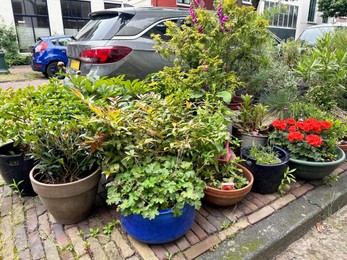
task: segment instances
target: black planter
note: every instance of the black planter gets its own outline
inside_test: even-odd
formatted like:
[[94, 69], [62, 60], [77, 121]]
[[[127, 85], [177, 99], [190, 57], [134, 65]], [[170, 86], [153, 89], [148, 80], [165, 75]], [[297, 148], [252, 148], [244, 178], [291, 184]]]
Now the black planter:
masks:
[[[15, 182], [16, 184], [20, 183], [17, 188], [21, 191], [21, 196], [32, 196], [36, 195], [33, 189], [29, 178], [29, 174], [34, 165], [34, 160], [26, 157], [22, 154], [20, 154], [17, 148], [13, 146], [13, 142], [0, 145], [0, 173], [7, 185], [11, 185]], [[13, 151], [14, 155], [11, 154]]]
[[289, 159], [289, 154], [284, 150], [280, 148], [275, 146], [272, 150], [276, 151], [281, 162], [276, 164], [257, 164], [255, 159], [249, 156], [248, 152], [251, 147], [246, 147], [242, 149], [242, 157], [245, 161], [244, 163], [245, 167], [251, 171], [254, 177], [254, 181], [252, 190], [259, 193], [263, 194], [267, 194], [276, 192], [280, 184], [286, 170]]

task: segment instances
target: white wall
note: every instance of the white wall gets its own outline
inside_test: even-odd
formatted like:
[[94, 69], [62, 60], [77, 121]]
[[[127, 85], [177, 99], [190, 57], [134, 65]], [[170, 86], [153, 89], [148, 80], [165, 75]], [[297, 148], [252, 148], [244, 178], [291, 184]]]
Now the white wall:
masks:
[[12, 9], [12, 5], [11, 0], [1, 0], [0, 9], [0, 23], [3, 24], [3, 23], [7, 26], [14, 28], [15, 28], [15, 24]]
[[52, 35], [63, 35], [64, 33], [63, 23], [62, 16], [61, 5], [60, 0], [47, 0], [47, 4], [49, 19], [49, 23], [51, 34]]

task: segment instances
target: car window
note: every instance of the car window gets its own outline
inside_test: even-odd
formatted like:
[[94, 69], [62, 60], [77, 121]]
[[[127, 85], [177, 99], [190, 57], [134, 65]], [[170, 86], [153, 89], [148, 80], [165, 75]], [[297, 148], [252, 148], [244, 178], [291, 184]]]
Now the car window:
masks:
[[143, 37], [152, 39], [151, 34], [159, 34], [163, 40], [167, 41], [171, 38], [170, 37], [165, 35], [167, 27], [165, 23], [167, 22], [165, 21], [170, 21], [177, 24], [179, 27], [185, 23], [185, 19], [183, 18], [179, 18], [181, 19], [175, 19], [163, 21], [154, 26], [143, 34]]
[[59, 38], [56, 44], [58, 46], [67, 46], [67, 45], [71, 40], [71, 38], [61, 38], [60, 40]]
[[76, 40], [106, 40], [110, 39], [115, 35], [133, 18], [134, 14], [128, 13], [108, 12], [110, 13], [103, 13], [99, 15], [93, 16], [91, 19], [82, 29], [76, 36]]
[[335, 28], [335, 27], [330, 26], [328, 27], [310, 28], [307, 29], [301, 34], [300, 39], [307, 42], [307, 43], [311, 45], [315, 45], [317, 44], [317, 40], [321, 38], [328, 32], [333, 32]]
[[57, 41], [57, 39], [52, 39], [50, 40], [52, 44], [56, 45]]

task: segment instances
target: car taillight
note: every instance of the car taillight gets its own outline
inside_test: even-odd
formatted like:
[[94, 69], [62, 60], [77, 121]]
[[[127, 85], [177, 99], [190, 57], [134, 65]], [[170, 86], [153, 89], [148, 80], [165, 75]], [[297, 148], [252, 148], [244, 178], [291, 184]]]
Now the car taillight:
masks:
[[47, 48], [48, 42], [44, 42], [35, 47], [35, 52], [39, 52], [43, 51]]
[[117, 46], [115, 47], [99, 47], [88, 49], [83, 50], [80, 54], [80, 60], [85, 62], [88, 63], [109, 63], [116, 62], [122, 59], [131, 53], [132, 49], [128, 47], [122, 46]]

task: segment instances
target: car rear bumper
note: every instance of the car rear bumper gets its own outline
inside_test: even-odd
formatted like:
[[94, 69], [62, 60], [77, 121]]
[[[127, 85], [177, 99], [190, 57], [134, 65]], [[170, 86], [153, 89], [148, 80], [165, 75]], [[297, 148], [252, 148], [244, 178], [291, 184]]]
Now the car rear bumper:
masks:
[[43, 72], [44, 70], [43, 65], [39, 63], [35, 63], [34, 59], [31, 59], [31, 67], [33, 71], [38, 71]]

